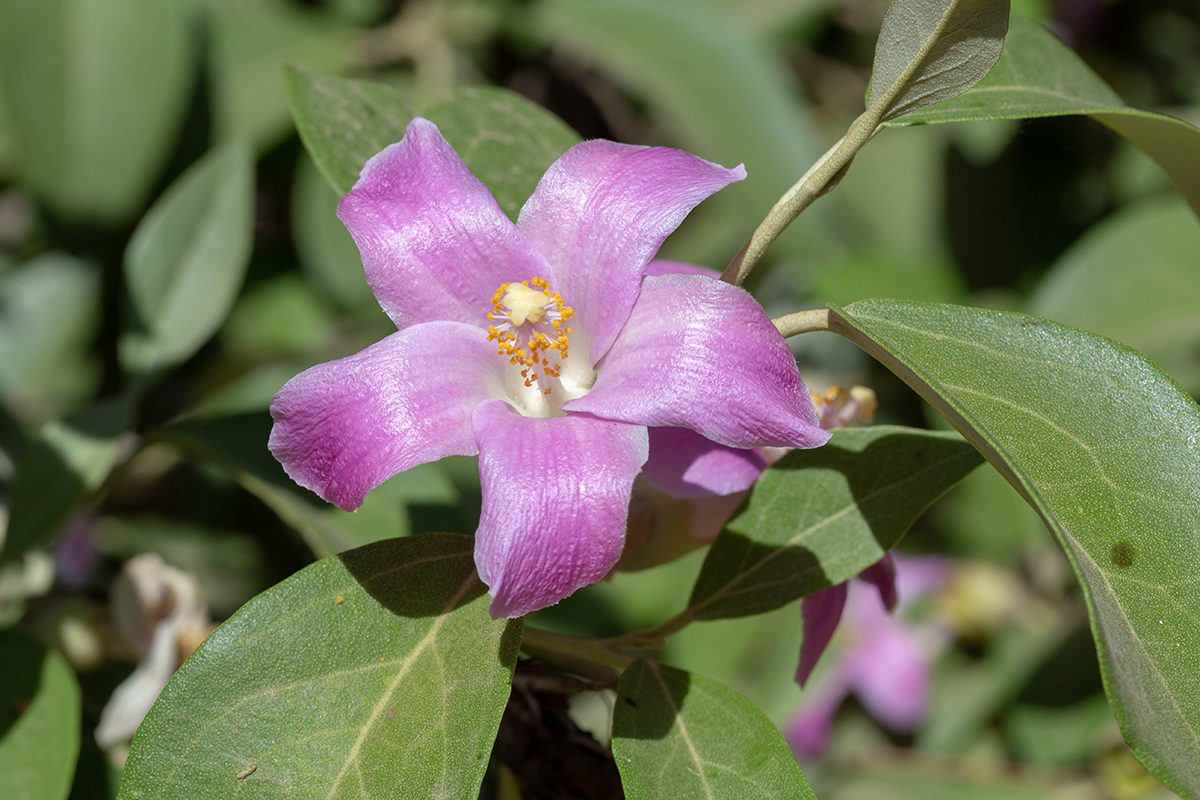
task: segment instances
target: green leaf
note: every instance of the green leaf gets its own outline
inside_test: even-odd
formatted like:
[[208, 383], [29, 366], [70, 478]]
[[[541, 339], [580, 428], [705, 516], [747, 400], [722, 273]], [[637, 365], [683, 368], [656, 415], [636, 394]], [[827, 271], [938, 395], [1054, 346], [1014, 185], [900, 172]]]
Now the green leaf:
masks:
[[80, 743], [80, 691], [73, 672], [61, 656], [28, 637], [11, 631], [1, 631], [0, 636], [0, 797], [16, 800], [65, 800], [70, 790]]
[[1, 545], [4, 560], [16, 557], [52, 538], [89, 493], [96, 491], [129, 448], [131, 434], [124, 432], [130, 423], [129, 409], [119, 401], [108, 401], [82, 410], [63, 420], [53, 420], [43, 425], [34, 441], [17, 464], [10, 490], [8, 526]]
[[474, 571], [472, 538], [447, 534], [433, 534], [378, 543], [312, 565], [251, 601], [213, 634], [173, 677], [136, 734], [118, 797], [198, 800], [227, 797], [239, 789], [262, 797], [387, 798], [476, 797], [507, 698], [522, 631], [521, 620], [492, 620], [487, 612], [488, 598]]
[[17, 162], [20, 178], [62, 213], [111, 221], [125, 218], [142, 203], [166, 158], [190, 97], [193, 75], [193, 57], [181, 3], [158, 0], [42, 0], [0, 3], [0, 71], [8, 119], [20, 154]]
[[420, 98], [387, 85], [331, 77], [289, 67], [285, 78], [290, 106], [303, 142], [320, 170], [340, 196], [351, 189], [367, 159], [401, 139], [409, 120], [418, 115], [432, 120], [475, 175], [489, 188], [506, 214], [514, 219], [547, 167], [580, 138], [559, 118], [516, 93], [495, 87], [469, 87]]
[[890, 122], [896, 125], [1042, 117], [1085, 114], [1113, 129], [1156, 161], [1196, 212], [1200, 215], [1200, 128], [1170, 116], [1131, 109], [1082, 60], [1042, 24], [1013, 13], [1005, 49], [995, 67], [979, 85], [963, 95]]
[[1031, 313], [1115, 339], [1144, 353], [1193, 393], [1200, 392], [1200, 316], [1197, 312], [1197, 300], [1200, 296], [1200, 225], [1185, 203], [1176, 197], [1150, 200], [1125, 209], [1086, 233], [1048, 272], [1030, 299], [1028, 308]]
[[838, 429], [828, 444], [814, 450], [794, 450], [762, 474], [747, 500], [719, 535], [709, 551], [688, 603], [694, 619], [717, 619], [762, 613], [850, 578], [876, 562], [897, 543], [915, 520], [935, 501], [983, 461], [976, 451], [956, 434], [890, 426]]
[[336, 215], [339, 196], [322, 177], [310, 157], [303, 156], [296, 170], [292, 199], [292, 218], [296, 250], [306, 277], [315, 286], [328, 292], [339, 304], [348, 309], [378, 312], [379, 306], [366, 280], [359, 252], [351, 236]]
[[1009, 0], [894, 0], [886, 15], [877, 41], [867, 110], [885, 121], [960, 95], [974, 86], [991, 70], [1000, 56], [1008, 26]]
[[627, 797], [636, 800], [695, 797], [736, 800], [815, 798], [803, 773], [777, 729], [751, 701], [716, 681], [640, 658], [621, 677], [614, 714], [612, 746]]
[[100, 299], [100, 276], [96, 266], [53, 252], [0, 276], [0, 395], [23, 419], [40, 421], [66, 412], [92, 393], [99, 378], [99, 365], [89, 352], [98, 327]]
[[[650, 3], [633, 0], [558, 0], [540, 5], [537, 21], [556, 47], [590, 64], [646, 100], [649, 113], [683, 147], [709, 160], [729, 166], [744, 162], [749, 178], [724, 189], [700, 206], [666, 245], [665, 255], [717, 267], [711, 259], [731, 256], [776, 201], [817, 158], [825, 147], [783, 60], [764, 39], [752, 35], [746, 24], [747, 10], [741, 6], [736, 12], [705, 0], [660, 0]], [[827, 237], [828, 209], [820, 205], [793, 224], [777, 243], [786, 252], [813, 252], [815, 239]]]
[[217, 141], [244, 139], [263, 152], [278, 143], [292, 130], [283, 79], [284, 65], [294, 64], [325, 72], [342, 73], [352, 68], [360, 36], [351, 28], [338, 22], [333, 15], [320, 13], [279, 0], [211, 0], [208, 5], [211, 35], [211, 54], [209, 73], [212, 94], [214, 137]]
[[253, 244], [254, 220], [254, 167], [250, 149], [245, 144], [235, 144], [212, 152], [187, 170], [154, 205], [136, 229], [125, 255], [125, 272], [139, 327], [125, 332], [120, 343], [121, 364], [127, 371], [144, 373], [178, 364], [194, 354], [216, 331], [231, 308], [241, 286]]
[[1162, 781], [1183, 795], [1200, 795], [1200, 699], [1194, 676], [1195, 641], [1200, 640], [1200, 617], [1195, 589], [1200, 581], [1200, 434], [1200, 407], [1153, 364], [1124, 345], [1024, 314], [877, 299], [831, 311], [831, 329], [856, 343], [911, 385], [981, 451], [1038, 512], [1064, 548], [1084, 588], [1106, 688], [1125, 737], [1140, 760]]

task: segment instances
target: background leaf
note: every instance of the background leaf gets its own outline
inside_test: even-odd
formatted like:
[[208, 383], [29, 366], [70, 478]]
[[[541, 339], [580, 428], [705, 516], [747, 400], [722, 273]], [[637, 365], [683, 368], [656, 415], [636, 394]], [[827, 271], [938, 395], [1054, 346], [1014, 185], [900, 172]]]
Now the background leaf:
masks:
[[1200, 627], [1195, 588], [1200, 582], [1200, 563], [1194, 558], [1200, 539], [1200, 408], [1154, 365], [1132, 350], [1105, 339], [1025, 315], [940, 305], [881, 300], [860, 302], [833, 312], [830, 328], [857, 343], [904, 379], [980, 449], [1037, 511], [1062, 544], [1085, 590], [1107, 691], [1124, 734], [1137, 756], [1160, 780], [1184, 794], [1200, 794], [1200, 698], [1193, 667]]
[[61, 656], [28, 637], [11, 631], [0, 631], [0, 797], [13, 800], [64, 800], [70, 790], [80, 743], [80, 691], [72, 670]]
[[774, 725], [749, 700], [715, 681], [640, 658], [624, 672], [619, 684], [613, 724], [613, 749], [627, 797], [645, 800], [656, 798], [701, 798], [738, 800], [814, 798], [803, 773]]
[[539, 106], [510, 91], [494, 87], [472, 87], [416, 98], [391, 86], [329, 77], [293, 68], [287, 71], [288, 98], [302, 139], [321, 172], [340, 195], [351, 190], [365, 162], [388, 145], [401, 140], [407, 123], [417, 115], [435, 122], [448, 142], [453, 146], [473, 173], [489, 188], [504, 211], [514, 219], [547, 167], [580, 138], [562, 121]]
[[18, 462], [10, 489], [8, 522], [1, 550], [4, 559], [11, 559], [51, 539], [89, 493], [97, 490], [128, 449], [131, 434], [124, 433], [130, 421], [128, 408], [119, 401], [109, 401], [86, 408], [62, 420], [52, 420], [41, 427], [36, 438]]
[[999, 59], [1008, 25], [1009, 0], [894, 0], [886, 15], [877, 41], [867, 108], [882, 120], [888, 120], [962, 94], [983, 79]]
[[711, 546], [688, 603], [695, 619], [717, 619], [763, 613], [850, 578], [877, 561], [896, 544], [920, 514], [983, 461], [977, 452], [957, 435], [891, 426], [839, 429], [827, 445], [814, 450], [794, 450], [762, 474], [749, 497]]
[[99, 377], [99, 364], [88, 354], [98, 326], [100, 301], [100, 275], [94, 266], [62, 254], [54, 253], [45, 255], [0, 276], [0, 392], [7, 404], [23, 418], [38, 421], [64, 413], [93, 391]]
[[227, 315], [241, 286], [254, 240], [254, 167], [250, 150], [245, 144], [235, 144], [212, 152], [184, 173], [148, 212], [131, 239], [125, 258], [125, 273], [140, 329], [127, 331], [121, 341], [121, 361], [126, 370], [142, 373], [173, 365], [187, 359], [209, 339]]
[[40, 0], [0, 3], [0, 70], [9, 121], [19, 150], [18, 166], [21, 179], [62, 213], [117, 221], [131, 214], [142, 201], [165, 161], [188, 101], [193, 77], [193, 59], [181, 3], [158, 0]]
[[378, 312], [379, 306], [366, 280], [359, 252], [349, 233], [336, 215], [339, 196], [321, 175], [310, 157], [304, 155], [296, 170], [292, 201], [292, 217], [297, 251], [304, 273], [312, 283], [328, 292], [339, 304], [348, 309]]
[[963, 95], [890, 122], [895, 125], [1044, 117], [1085, 114], [1113, 129], [1158, 162], [1178, 190], [1200, 215], [1200, 128], [1170, 116], [1127, 108], [1119, 96], [1043, 24], [1013, 13], [1004, 51], [995, 67], [979, 85]]
[[1129, 207], [1092, 229], [1064, 254], [1039, 284], [1026, 306], [1031, 313], [1112, 338], [1143, 352], [1191, 392], [1200, 391], [1200, 315], [1197, 303], [1200, 296], [1200, 226], [1186, 204], [1177, 197], [1155, 199]]
[[485, 589], [474, 573], [471, 538], [446, 533], [380, 542], [312, 565], [248, 603], [201, 646], [174, 677], [137, 733], [123, 777], [120, 798], [228, 798], [231, 788], [242, 786], [262, 797], [394, 798], [475, 797], [508, 695], [523, 623], [489, 618]]
[[217, 141], [244, 140], [252, 142], [258, 150], [265, 151], [285, 137], [291, 128], [282, 76], [285, 65], [294, 64], [325, 72], [345, 73], [353, 64], [358, 37], [353, 29], [337, 21], [333, 16], [278, 0], [211, 0], [208, 4], [211, 33], [211, 55], [209, 71], [213, 109], [213, 134]]

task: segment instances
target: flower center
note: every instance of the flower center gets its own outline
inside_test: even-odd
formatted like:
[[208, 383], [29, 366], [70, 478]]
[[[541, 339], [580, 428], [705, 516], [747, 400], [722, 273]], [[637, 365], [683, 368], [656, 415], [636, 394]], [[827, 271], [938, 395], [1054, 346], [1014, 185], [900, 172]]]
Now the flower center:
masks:
[[549, 282], [538, 276], [527, 281], [501, 284], [492, 298], [493, 309], [487, 317], [495, 323], [487, 328], [488, 340], [497, 342], [499, 354], [509, 357], [509, 364], [519, 368], [525, 388], [538, 386], [544, 395], [550, 395], [554, 387], [550, 380], [560, 378], [563, 362], [568, 358], [568, 339], [572, 329], [563, 323], [574, 316], [574, 310], [565, 303], [559, 294], [551, 290]]

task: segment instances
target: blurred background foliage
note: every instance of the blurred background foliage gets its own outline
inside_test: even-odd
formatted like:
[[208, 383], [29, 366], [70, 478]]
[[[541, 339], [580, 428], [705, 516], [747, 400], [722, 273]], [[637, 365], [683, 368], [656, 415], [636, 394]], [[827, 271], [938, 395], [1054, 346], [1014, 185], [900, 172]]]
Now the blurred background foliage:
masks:
[[[305, 154], [291, 123], [281, 77], [284, 64], [385, 82], [416, 98], [471, 84], [501, 85], [548, 107], [583, 137], [676, 146], [729, 166], [744, 161], [750, 178], [707, 201], [668, 242], [662, 255], [721, 269], [772, 204], [860, 113], [884, 0], [0, 0], [0, 496], [7, 521], [0, 577], [0, 623], [64, 654], [81, 687], [82, 747], [71, 798], [114, 797], [126, 738], [93, 735], [113, 691], [147, 656], [147, 633], [175, 615], [130, 578], [133, 559], [167, 587], [186, 577], [201, 607], [174, 639], [180, 656], [244, 601], [318, 557], [383, 538], [437, 530], [473, 532], [479, 509], [478, 477], [469, 458], [418, 467], [377, 488], [357, 514], [345, 514], [293, 485], [266, 450], [271, 395], [306, 366], [352, 353], [390, 331], [365, 283], [355, 248], [334, 214], [338, 198]], [[773, 248], [749, 286], [771, 314], [879, 296], [1028, 311], [1118, 339], [1147, 353], [1193, 395], [1200, 391], [1200, 225], [1157, 166], [1133, 146], [1086, 117], [889, 129], [864, 149], [840, 187], [809, 210]], [[951, 555], [952, 581], [916, 612], [948, 631], [926, 717], [916, 732], [889, 731], [852, 698], [843, 703], [823, 758], [804, 762], [819, 797], [1137, 798], [1170, 796], [1128, 754], [1104, 699], [1081, 596], [1063, 557], [1035, 515], [993, 469], [982, 467], [919, 522], [900, 549]], [[1200, 121], [1200, 7], [1191, 0], [1019, 0], [1013, 7], [1048, 24], [1130, 105]], [[804, 696], [792, 680], [801, 633], [794, 605], [758, 618], [695, 624], [669, 642], [667, 661], [730, 683], [785, 727]], [[537, 615], [536, 624], [573, 634], [610, 635], [658, 622], [682, 607], [702, 556], [694, 554], [652, 571], [621, 574]], [[792, 340], [810, 388], [866, 383], [880, 395], [880, 421], [935, 427], [942, 423], [905, 386], [848, 343], [827, 333]], [[605, 696], [581, 696], [571, 711], [578, 723], [604, 739]], [[70, 684], [69, 674], [48, 660], [55, 682]]]

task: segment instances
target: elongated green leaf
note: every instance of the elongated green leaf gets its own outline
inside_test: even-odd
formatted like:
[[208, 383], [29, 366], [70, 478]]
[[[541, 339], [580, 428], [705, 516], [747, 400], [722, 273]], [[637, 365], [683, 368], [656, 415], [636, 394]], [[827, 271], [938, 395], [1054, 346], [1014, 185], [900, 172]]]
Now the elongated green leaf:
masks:
[[280, 0], [210, 0], [208, 7], [211, 35], [210, 84], [212, 88], [214, 135], [218, 141], [244, 139], [253, 143], [260, 152], [267, 150], [289, 133], [291, 126], [282, 76], [285, 65], [294, 64], [325, 72], [343, 73], [353, 65], [358, 37], [353, 29], [341, 23], [331, 14], [323, 14]]
[[2, 631], [0, 635], [0, 797], [13, 800], [62, 800], [69, 794], [80, 742], [80, 691], [73, 672], [61, 656], [46, 649], [34, 640], [11, 631]]
[[1000, 56], [1008, 26], [1009, 0], [894, 0], [885, 17], [876, 46], [868, 108], [882, 120], [892, 119], [959, 95], [976, 85], [992, 68]]
[[[748, 180], [724, 189], [700, 207], [667, 246], [671, 256], [717, 266], [711, 259], [730, 255], [788, 187], [815, 161], [824, 147], [786, 67], [766, 41], [750, 34], [746, 8], [735, 11], [705, 0], [556, 0], [539, 5], [539, 24], [555, 47], [591, 64], [650, 102], [648, 109], [681, 146], [705, 158], [729, 166], [745, 162]], [[816, 238], [826, 235], [827, 207], [815, 206], [776, 243], [787, 251], [812, 250]]]
[[202, 799], [226, 797], [240, 789], [259, 797], [360, 798], [475, 798], [507, 698], [523, 623], [489, 618], [485, 588], [474, 573], [471, 538], [447, 534], [433, 534], [378, 543], [314, 564], [248, 603], [205, 642], [173, 677], [137, 733], [122, 781], [120, 798]]
[[418, 115], [432, 120], [476, 176], [489, 188], [504, 211], [514, 219], [547, 167], [580, 138], [558, 118], [514, 92], [494, 87], [469, 87], [419, 98], [387, 85], [320, 75], [290, 67], [285, 77], [290, 108], [303, 142], [320, 170], [340, 196], [351, 190], [365, 162], [385, 147], [400, 140], [410, 119]]
[[1200, 215], [1200, 128], [1173, 117], [1129, 108], [1082, 60], [1042, 24], [1013, 13], [1004, 51], [995, 67], [980, 84], [967, 93], [892, 121], [896, 125], [1045, 117], [1067, 115], [1088, 115], [1112, 129], [1155, 159], [1195, 211]]
[[53, 420], [42, 426], [37, 437], [17, 464], [10, 492], [10, 513], [2, 550], [3, 559], [11, 559], [51, 539], [90, 492], [97, 490], [129, 447], [131, 434], [123, 433], [130, 422], [128, 408], [118, 401], [104, 403], [84, 409], [63, 420]]
[[1123, 733], [1139, 759], [1163, 782], [1188, 797], [1200, 794], [1200, 697], [1195, 679], [1196, 642], [1200, 640], [1200, 559], [1200, 408], [1152, 363], [1128, 348], [1099, 337], [1030, 316], [942, 305], [881, 300], [860, 302], [831, 312], [831, 328], [864, 348], [912, 386], [981, 451], [1037, 511], [1062, 544], [1084, 588], [1107, 691]]
[[20, 178], [60, 211], [110, 221], [128, 216], [143, 200], [165, 159], [189, 98], [193, 61], [181, 3], [152, 0], [42, 0], [0, 3], [0, 72], [8, 115], [19, 152], [17, 163]]
[[1029, 300], [1029, 312], [1109, 337], [1145, 353], [1187, 389], [1200, 392], [1200, 312], [1200, 225], [1185, 203], [1176, 197], [1147, 201], [1126, 209], [1090, 231], [1057, 261]]
[[25, 419], [39, 421], [68, 411], [93, 391], [99, 376], [99, 366], [89, 353], [98, 325], [100, 298], [100, 275], [96, 267], [62, 254], [48, 254], [4, 274], [0, 279], [0, 393], [8, 404]]
[[804, 775], [777, 729], [757, 707], [743, 696], [713, 680], [642, 659], [627, 668], [620, 681], [613, 723], [613, 749], [627, 797], [633, 800], [704, 798], [711, 800], [757, 800], [815, 798]]
[[818, 449], [793, 451], [764, 473], [745, 502], [711, 547], [689, 600], [689, 610], [696, 619], [717, 619], [762, 613], [850, 578], [877, 561], [896, 544], [920, 514], [983, 461], [958, 435], [892, 426], [837, 430], [828, 444]]
[[130, 242], [125, 259], [125, 272], [140, 328], [127, 331], [121, 341], [120, 356], [124, 369], [142, 373], [177, 364], [192, 355], [216, 331], [232, 306], [244, 277], [253, 241], [254, 211], [254, 180], [252, 154], [246, 145], [236, 144], [213, 152], [182, 175], [145, 216]]
[[367, 283], [359, 253], [352, 238], [336, 215], [338, 196], [320, 174], [310, 158], [303, 157], [295, 173], [292, 201], [292, 218], [296, 249], [306, 276], [314, 285], [329, 292], [338, 303], [347, 308], [378, 313], [379, 306]]

